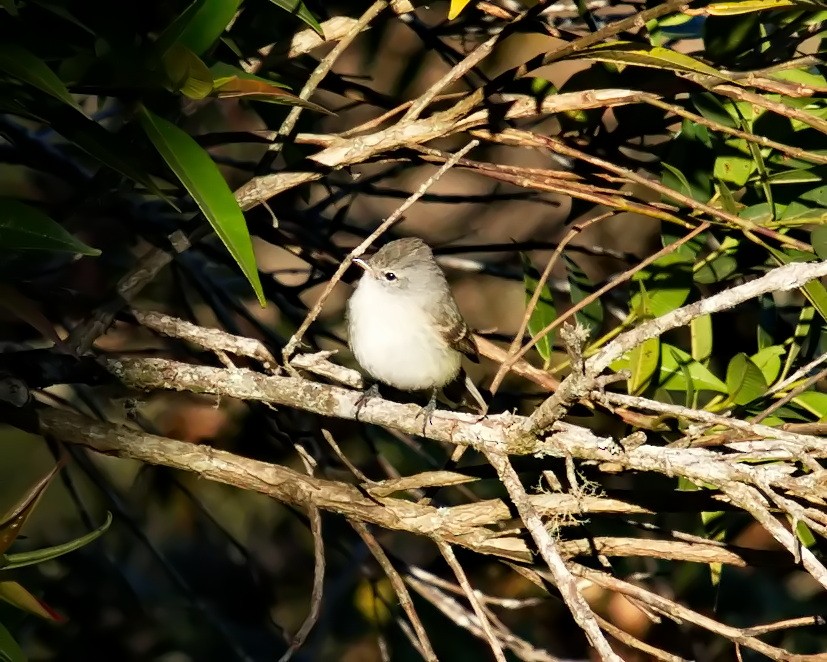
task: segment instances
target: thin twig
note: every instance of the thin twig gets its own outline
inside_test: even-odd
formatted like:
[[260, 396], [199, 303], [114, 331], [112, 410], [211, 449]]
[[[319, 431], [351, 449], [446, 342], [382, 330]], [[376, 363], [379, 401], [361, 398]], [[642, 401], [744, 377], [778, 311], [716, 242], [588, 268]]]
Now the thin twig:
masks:
[[441, 554], [453, 571], [480, 623], [489, 646], [497, 662], [507, 662], [501, 646], [492, 628], [488, 618], [481, 604], [462, 567], [449, 544], [437, 539], [435, 541]]
[[574, 619], [583, 631], [602, 660], [612, 662], [622, 662], [621, 658], [614, 652], [602, 633], [591, 609], [576, 586], [576, 582], [567, 567], [544, 523], [528, 498], [517, 474], [506, 455], [498, 451], [484, 451], [486, 458], [496, 471], [502, 484], [506, 489], [524, 524], [537, 545], [539, 553], [548, 566], [553, 578], [554, 584], [560, 592]]
[[349, 519], [350, 524], [359, 535], [382, 568], [389, 580], [399, 600], [402, 607], [415, 631], [426, 660], [436, 662], [437, 658], [429, 639], [426, 631], [417, 614], [410, 595], [401, 576], [395, 568], [381, 546], [364, 523]]

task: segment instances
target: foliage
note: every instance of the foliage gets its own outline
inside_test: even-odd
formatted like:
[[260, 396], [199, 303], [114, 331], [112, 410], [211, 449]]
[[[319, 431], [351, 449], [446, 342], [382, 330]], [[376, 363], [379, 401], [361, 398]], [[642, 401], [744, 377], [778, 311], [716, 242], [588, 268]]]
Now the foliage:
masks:
[[[314, 477], [344, 489], [355, 480], [380, 510], [393, 493], [407, 506], [468, 507], [505, 499], [506, 485], [480, 455], [454, 468], [463, 478], [435, 474], [448, 460], [430, 440], [380, 431], [341, 415], [322, 419], [317, 401], [275, 407], [266, 395], [240, 403], [206, 382], [182, 396], [124, 393], [110, 373], [123, 355], [278, 372], [273, 356], [288, 344], [344, 351], [341, 302], [330, 296], [323, 316], [307, 318], [308, 307], [351, 249], [458, 146], [481, 141], [382, 238], [421, 233], [460, 283], [460, 304], [492, 346], [476, 378], [487, 386], [492, 413], [536, 414], [541, 396], [624, 337], [787, 265], [814, 265], [827, 258], [827, 89], [823, 6], [807, 1], [575, 3], [575, 10], [553, 3], [330, 3], [295, 0], [213, 0], [107, 3], [72, 0], [3, 0], [0, 4], [0, 306], [6, 346], [0, 357], [0, 410], [9, 427], [41, 434], [47, 412], [66, 409], [152, 435], [206, 443], [283, 469], [296, 466], [296, 448]], [[593, 606], [626, 659], [647, 659], [646, 646], [713, 661], [771, 645], [769, 657], [820, 652], [827, 640], [814, 628], [766, 625], [824, 611], [819, 573], [791, 564], [786, 551], [759, 554], [789, 532], [820, 564], [825, 542], [821, 450], [791, 451], [764, 432], [823, 436], [827, 422], [824, 362], [827, 350], [827, 289], [815, 278], [799, 287], [748, 297], [645, 338], [607, 363], [621, 378], [563, 402], [571, 422], [610, 439], [627, 455], [640, 432], [651, 452], [702, 449], [736, 467], [773, 466], [813, 494], [753, 485], [780, 533], [715, 480], [689, 477], [673, 466], [645, 471], [581, 456], [527, 455], [514, 465], [531, 496], [573, 496], [584, 510], [543, 516], [572, 563], [645, 579], [647, 588], [718, 620], [701, 624], [634, 598], [676, 620], [642, 624], [626, 611], [630, 639], [614, 630], [621, 593], [604, 586]], [[0, 617], [0, 659], [16, 662], [38, 646], [55, 660], [101, 652], [82, 641], [105, 641], [107, 657], [186, 655], [195, 659], [271, 659], [301, 627], [323, 536], [328, 572], [319, 620], [305, 643], [310, 655], [356, 656], [376, 640], [403, 660], [428, 646], [400, 629], [407, 585], [440, 659], [478, 659], [496, 646], [478, 623], [479, 611], [444, 546], [408, 549], [400, 532], [373, 539], [366, 524], [316, 504], [300, 517], [242, 490], [224, 491], [150, 465], [131, 475], [121, 464], [102, 464], [66, 429], [71, 466], [95, 501], [126, 525], [110, 534], [125, 553], [116, 563], [92, 549], [59, 560], [70, 579], [64, 587], [36, 567], [28, 577], [80, 624], [73, 633]], [[567, 635], [568, 620], [548, 606], [549, 583], [541, 562], [487, 552], [459, 558], [472, 584], [515, 600], [525, 618], [503, 609], [492, 622], [515, 656], [585, 657], [586, 643]], [[57, 547], [5, 554], [54, 474], [47, 476], [0, 523], [0, 598], [38, 616], [55, 615], [9, 574], [88, 544], [110, 523]], [[23, 473], [33, 466], [31, 446], [2, 445], [0, 465]], [[453, 547], [505, 532], [505, 521], [485, 522]], [[204, 326], [262, 341], [265, 349], [237, 353], [239, 338], [210, 336]], [[589, 331], [583, 349], [565, 346], [567, 322]], [[146, 320], [147, 310], [163, 310], [198, 327]], [[367, 489], [400, 476], [413, 482], [378, 496]], [[67, 488], [69, 508], [89, 518], [82, 491]], [[339, 373], [302, 368], [301, 377], [327, 383]], [[186, 452], [174, 467], [214, 478], [207, 465], [188, 466]], [[430, 536], [393, 512], [397, 529]], [[501, 364], [519, 354], [528, 361], [507, 375]], [[151, 443], [117, 451], [134, 459]], [[596, 539], [616, 551], [597, 557]], [[206, 406], [198, 393], [222, 394]]]

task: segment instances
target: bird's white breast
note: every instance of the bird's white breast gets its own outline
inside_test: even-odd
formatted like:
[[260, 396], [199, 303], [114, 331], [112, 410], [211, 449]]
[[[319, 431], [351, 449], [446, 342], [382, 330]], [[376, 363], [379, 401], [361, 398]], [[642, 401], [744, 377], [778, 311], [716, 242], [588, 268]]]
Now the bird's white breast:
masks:
[[422, 390], [444, 386], [456, 377], [460, 369], [461, 355], [447, 344], [433, 325], [428, 313], [419, 306], [415, 298], [388, 289], [368, 277], [363, 277], [348, 304], [349, 343], [359, 364], [374, 378], [401, 390]]

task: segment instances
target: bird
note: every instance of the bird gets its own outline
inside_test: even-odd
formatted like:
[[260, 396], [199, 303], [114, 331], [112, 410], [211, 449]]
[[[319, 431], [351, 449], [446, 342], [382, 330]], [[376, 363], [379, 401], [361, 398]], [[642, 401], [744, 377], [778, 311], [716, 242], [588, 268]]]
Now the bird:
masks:
[[[434, 258], [431, 248], [420, 238], [403, 238], [388, 243], [367, 259], [358, 258], [353, 261], [364, 270], [348, 302], [346, 311], [349, 345], [358, 363], [373, 379], [403, 391], [431, 391], [430, 401], [417, 415], [424, 415], [423, 433], [436, 408], [436, 400], [439, 390], [461, 380], [485, 414], [487, 405], [471, 380], [465, 374], [461, 365], [463, 355], [478, 364], [479, 353], [471, 331], [463, 317], [449, 287], [445, 274]], [[378, 393], [378, 385], [374, 384], [360, 399], [359, 408]]]

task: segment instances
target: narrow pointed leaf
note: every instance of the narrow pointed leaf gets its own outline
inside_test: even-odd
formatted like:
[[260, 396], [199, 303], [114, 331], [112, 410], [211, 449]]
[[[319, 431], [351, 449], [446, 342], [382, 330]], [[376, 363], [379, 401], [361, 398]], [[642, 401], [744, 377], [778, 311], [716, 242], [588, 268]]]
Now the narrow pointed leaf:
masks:
[[627, 387], [629, 395], [639, 395], [646, 390], [657, 370], [660, 352], [660, 343], [658, 338], [650, 338], [631, 350], [630, 355], [629, 368], [631, 376], [627, 383]]
[[20, 647], [14, 639], [9, 631], [0, 622], [0, 662], [27, 662], [27, 659]]
[[818, 391], [807, 391], [796, 396], [793, 400], [794, 402], [821, 420], [827, 417], [827, 393], [823, 393]]
[[44, 62], [29, 51], [16, 45], [7, 43], [0, 43], [0, 71], [36, 88], [65, 103], [80, 111], [80, 108], [62, 81]]
[[450, 0], [450, 4], [449, 8], [448, 17], [449, 20], [453, 20], [458, 17], [464, 8], [469, 4], [470, 0]]
[[[528, 327], [529, 332], [533, 337], [557, 318], [557, 314], [552, 295], [548, 286], [544, 284], [541, 294], [529, 320]], [[525, 254], [521, 254], [523, 267], [526, 302], [530, 301], [536, 290], [539, 279], [539, 275], [530, 260]], [[549, 332], [534, 346], [547, 365], [552, 355], [554, 334]]]
[[291, 92], [284, 89], [284, 85], [280, 83], [249, 74], [224, 63], [219, 63], [210, 68], [213, 76], [213, 88], [212, 95], [220, 99], [228, 98], [247, 97], [255, 100], [280, 104], [300, 106], [311, 110], [329, 115], [334, 114], [317, 104], [303, 100]]
[[258, 273], [251, 240], [243, 213], [218, 168], [207, 153], [197, 144], [193, 138], [171, 123], [142, 107], [139, 114], [141, 124], [153, 144], [198, 205], [250, 283], [261, 305], [265, 306], [265, 300]]
[[713, 338], [712, 317], [707, 314], [693, 319], [690, 323], [691, 354], [693, 359], [702, 364], [709, 360], [712, 354]]
[[0, 198], [0, 244], [4, 249], [17, 250], [40, 250], [75, 253], [92, 256], [100, 255], [100, 250], [91, 247], [78, 240], [48, 216], [33, 207], [16, 200]]
[[44, 619], [58, 622], [62, 622], [66, 619], [50, 607], [38, 599], [16, 581], [4, 581], [0, 583], [0, 600], [7, 602], [17, 608], [40, 617]]
[[728, 78], [718, 70], [689, 55], [661, 47], [644, 48], [640, 43], [624, 41], [616, 41], [597, 45], [569, 55], [567, 59], [586, 59], [621, 64], [641, 66], [684, 73], [690, 73], [701, 74], [723, 79]]
[[50, 560], [81, 548], [99, 538], [109, 527], [112, 521], [112, 514], [108, 512], [105, 522], [99, 527], [83, 536], [63, 544], [28, 552], [6, 555], [4, 560], [0, 556], [0, 567], [4, 570], [10, 570], [35, 564]]
[[164, 31], [159, 37], [156, 43], [157, 47], [162, 55], [176, 43], [187, 48], [197, 55], [201, 55], [219, 39], [237, 11], [241, 0], [196, 0], [181, 13]]
[[302, 0], [270, 0], [272, 3], [297, 17], [314, 30], [321, 36], [324, 37], [323, 29], [314, 15], [306, 6]]
[[[567, 276], [570, 289], [570, 296], [573, 304], [577, 304], [597, 290], [597, 288], [574, 260], [564, 254], [564, 259], [567, 269]], [[604, 317], [603, 304], [598, 298], [586, 306], [575, 314], [576, 320], [593, 334], [599, 331], [603, 324]]]

